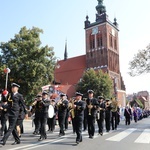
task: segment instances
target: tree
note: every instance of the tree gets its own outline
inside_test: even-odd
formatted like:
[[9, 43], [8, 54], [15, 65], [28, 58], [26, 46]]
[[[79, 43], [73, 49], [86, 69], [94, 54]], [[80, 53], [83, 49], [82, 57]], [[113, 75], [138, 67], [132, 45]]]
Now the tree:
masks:
[[140, 75], [144, 73], [149, 73], [150, 71], [150, 44], [145, 48], [147, 49], [139, 50], [138, 52], [135, 56], [134, 54], [133, 60], [129, 62], [130, 68], [129, 66], [130, 72], [128, 73], [132, 76], [135, 76]]
[[113, 97], [112, 96], [113, 87], [112, 86], [112, 81], [108, 74], [103, 72], [102, 70], [101, 70], [97, 72], [94, 71], [94, 69], [89, 69], [91, 70], [85, 71], [85, 73], [83, 75], [82, 79], [78, 84], [76, 90], [81, 92], [85, 95], [83, 96], [87, 96], [87, 90], [90, 89], [94, 90], [94, 93], [96, 97], [101, 95], [102, 96], [109, 98]]
[[50, 83], [53, 79], [53, 75], [55, 60], [53, 49], [52, 47], [45, 46], [41, 46], [40, 35], [43, 31], [41, 29], [34, 27], [31, 29], [27, 29], [26, 27], [22, 27], [18, 35], [17, 33], [14, 37], [14, 38], [9, 41], [5, 43], [1, 43], [0, 48], [2, 53], [1, 58], [3, 66], [7, 66], [11, 71], [9, 75], [8, 83], [15, 82], [16, 82], [21, 85], [20, 92], [24, 95], [25, 99], [29, 101], [30, 100], [40, 91], [42, 86]]

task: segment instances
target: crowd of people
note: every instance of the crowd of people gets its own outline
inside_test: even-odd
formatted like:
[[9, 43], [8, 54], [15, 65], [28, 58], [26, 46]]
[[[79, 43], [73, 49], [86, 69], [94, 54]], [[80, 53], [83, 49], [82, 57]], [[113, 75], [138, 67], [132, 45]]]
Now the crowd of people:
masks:
[[[114, 99], [105, 98], [102, 96], [94, 97], [94, 90], [87, 90], [88, 97], [84, 98], [82, 93], [78, 92], [75, 93], [75, 97], [69, 99], [65, 93], [61, 93], [58, 100], [54, 99], [47, 91], [43, 91], [37, 95], [31, 105], [31, 109], [27, 110], [23, 97], [18, 91], [20, 86], [14, 82], [11, 86], [11, 93], [2, 93], [2, 97], [0, 109], [1, 111], [1, 133], [2, 139], [0, 143], [1, 145], [5, 145], [7, 140], [11, 133], [12, 133], [15, 140], [12, 145], [20, 144], [21, 140], [20, 140], [23, 127], [23, 121], [27, 116], [30, 111], [33, 122], [35, 128], [33, 134], [36, 135], [40, 135], [38, 141], [42, 141], [47, 139], [47, 132], [46, 130], [48, 126], [48, 132], [52, 133], [55, 131], [55, 127], [57, 123], [56, 120], [58, 121], [59, 131], [59, 135], [60, 137], [65, 135], [65, 132], [68, 128], [69, 121], [68, 118], [70, 118], [70, 122], [72, 126], [73, 133], [76, 133], [76, 137], [75, 141], [78, 145], [83, 140], [82, 135], [82, 131], [87, 131], [90, 139], [93, 139], [95, 134], [95, 127], [97, 123], [98, 129], [98, 134], [102, 136], [104, 131], [108, 132], [111, 130], [116, 130], [120, 122], [120, 119], [124, 119], [126, 125], [130, 125], [132, 118], [136, 122], [141, 119], [149, 116], [150, 112], [147, 110], [143, 110], [138, 107], [134, 107], [131, 109], [128, 105], [124, 109], [119, 107], [117, 101], [114, 97]], [[9, 122], [8, 127], [7, 126], [7, 121]]]

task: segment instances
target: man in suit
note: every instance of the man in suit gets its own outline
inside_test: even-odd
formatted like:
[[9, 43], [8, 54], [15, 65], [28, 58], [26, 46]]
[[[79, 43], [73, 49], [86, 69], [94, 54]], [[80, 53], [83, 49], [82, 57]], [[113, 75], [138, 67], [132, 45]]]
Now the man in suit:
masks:
[[46, 128], [47, 121], [48, 115], [48, 111], [50, 103], [50, 100], [48, 98], [48, 93], [45, 91], [43, 91], [42, 96], [41, 106], [41, 110], [39, 115], [40, 119], [40, 126], [41, 124], [40, 133], [40, 139], [39, 137], [38, 141], [43, 141], [41, 140], [47, 139]]
[[104, 97], [102, 96], [98, 96], [98, 99], [99, 107], [97, 111], [97, 116], [96, 120], [97, 118], [98, 130], [98, 135], [99, 133], [102, 137], [103, 133], [104, 124], [105, 112], [105, 108]]
[[84, 116], [84, 108], [85, 110], [86, 105], [84, 101], [82, 101], [82, 96], [84, 95], [78, 92], [76, 92], [76, 102], [74, 104], [75, 115], [74, 119], [75, 123], [75, 131], [77, 136], [76, 139], [76, 143], [79, 144], [79, 142], [82, 142], [82, 128]]
[[89, 138], [93, 139], [95, 131], [95, 123], [97, 111], [97, 109], [99, 106], [99, 104], [96, 98], [94, 98], [94, 91], [92, 90], [88, 90], [88, 97], [86, 102], [87, 110], [87, 115], [88, 129]]
[[59, 136], [64, 136], [65, 134], [64, 130], [65, 128], [65, 120], [68, 107], [69, 102], [68, 101], [66, 98], [66, 94], [62, 93], [61, 92], [60, 99], [57, 103], [58, 113], [58, 121], [60, 129]]
[[35, 114], [34, 118], [35, 117], [34, 119], [35, 129], [33, 133], [34, 135], [38, 135], [40, 132], [41, 125], [40, 122], [40, 114], [42, 107], [42, 94], [38, 94], [34, 100], [34, 102], [32, 104], [32, 113], [36, 113]]
[[105, 122], [106, 132], [109, 132], [110, 130], [110, 126], [111, 124], [110, 125], [111, 121], [111, 117], [112, 113], [111, 115], [111, 110], [112, 106], [111, 108], [111, 103], [109, 98], [106, 98], [105, 101], [106, 101], [105, 104]]
[[2, 139], [0, 143], [1, 145], [5, 145], [7, 140], [11, 133], [12, 133], [15, 140], [15, 142], [11, 144], [13, 145], [20, 144], [20, 139], [18, 135], [17, 131], [15, 127], [16, 127], [16, 123], [19, 115], [20, 108], [22, 107], [23, 111], [26, 113], [27, 113], [25, 104], [23, 98], [22, 94], [21, 94], [18, 92], [20, 85], [16, 84], [17, 83], [12, 83], [11, 85], [11, 89], [12, 93], [8, 95], [8, 100], [7, 98], [8, 104], [7, 110], [8, 116], [9, 126], [7, 131], [3, 138]]

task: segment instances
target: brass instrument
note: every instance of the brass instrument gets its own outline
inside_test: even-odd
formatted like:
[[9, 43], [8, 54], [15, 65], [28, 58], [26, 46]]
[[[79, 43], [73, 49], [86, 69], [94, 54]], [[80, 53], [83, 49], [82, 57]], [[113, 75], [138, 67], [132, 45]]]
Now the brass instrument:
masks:
[[91, 115], [91, 111], [93, 107], [92, 103], [91, 105], [91, 100], [88, 106], [88, 115]]
[[118, 103], [114, 98], [111, 103], [112, 109], [111, 110], [112, 112], [116, 112], [117, 110]]
[[76, 117], [75, 116], [75, 112], [74, 108], [75, 108], [74, 104], [74, 100], [72, 99], [71, 99], [69, 104], [68, 107], [69, 107], [72, 118]]
[[35, 106], [37, 104], [37, 100], [35, 100], [31, 105], [31, 106]]
[[57, 106], [58, 110], [62, 108], [61, 107], [65, 104], [62, 103], [63, 99], [61, 99], [57, 102]]
[[100, 112], [101, 108], [99, 107], [97, 110], [97, 118], [99, 121], [100, 117]]

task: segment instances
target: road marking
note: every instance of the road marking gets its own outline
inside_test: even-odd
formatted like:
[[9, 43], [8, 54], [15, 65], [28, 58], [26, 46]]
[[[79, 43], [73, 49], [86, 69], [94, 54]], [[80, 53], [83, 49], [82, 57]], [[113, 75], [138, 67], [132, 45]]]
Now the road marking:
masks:
[[73, 134], [68, 134], [70, 135], [66, 135], [62, 137], [60, 137], [56, 139], [47, 140], [36, 143], [31, 144], [18, 147], [9, 149], [7, 150], [19, 150], [17, 149], [21, 150], [19, 149], [26, 150], [33, 149], [39, 147], [54, 143], [67, 139], [69, 137], [75, 135]]
[[119, 142], [120, 141], [129, 135], [136, 130], [138, 129], [133, 128], [129, 128], [131, 129], [128, 129], [119, 133], [118, 134], [107, 139], [105, 140], [114, 141], [118, 141]]
[[150, 143], [150, 129], [145, 129], [141, 134], [135, 141], [135, 143]]

